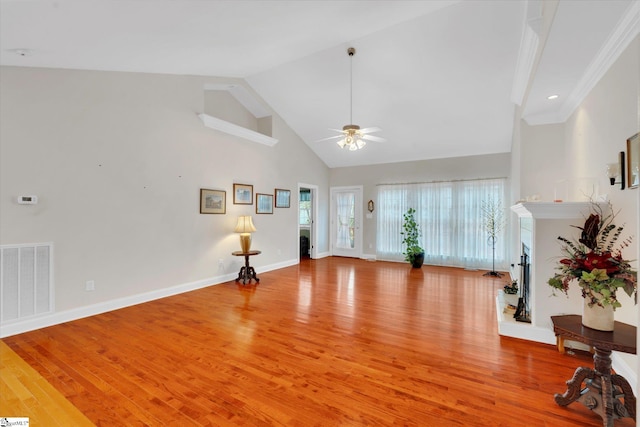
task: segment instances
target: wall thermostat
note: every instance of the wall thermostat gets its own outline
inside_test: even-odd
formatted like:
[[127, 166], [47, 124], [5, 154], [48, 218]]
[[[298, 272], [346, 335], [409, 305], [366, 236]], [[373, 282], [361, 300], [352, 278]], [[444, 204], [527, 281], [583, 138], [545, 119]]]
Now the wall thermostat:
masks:
[[30, 195], [28, 196], [19, 196], [18, 199], [18, 204], [29, 204], [33, 205], [37, 204], [38, 197], [34, 195]]

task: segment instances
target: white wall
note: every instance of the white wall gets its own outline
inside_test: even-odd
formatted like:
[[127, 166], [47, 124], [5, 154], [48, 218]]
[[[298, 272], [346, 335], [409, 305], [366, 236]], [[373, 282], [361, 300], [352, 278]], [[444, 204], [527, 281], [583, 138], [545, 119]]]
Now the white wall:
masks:
[[[366, 205], [369, 200], [377, 201], [377, 185], [382, 184], [420, 182], [444, 181], [485, 178], [509, 177], [510, 165], [510, 156], [508, 152], [498, 154], [406, 162], [344, 168], [335, 168], [330, 170], [330, 183], [331, 187], [338, 186], [363, 185], [363, 212], [367, 212]], [[371, 219], [363, 218], [363, 252], [367, 255], [376, 255], [376, 243], [377, 213], [375, 209]]]
[[[297, 217], [296, 209], [274, 209], [274, 215], [255, 215], [255, 206], [233, 205], [232, 183], [253, 184], [254, 192], [273, 193], [274, 188], [290, 189], [296, 194], [298, 181], [319, 185], [319, 252], [327, 252], [329, 170], [278, 116], [273, 116], [273, 136], [281, 141], [272, 148], [205, 128], [197, 116], [204, 108], [204, 85], [237, 80], [185, 76], [3, 67], [0, 74], [1, 169], [0, 182], [0, 244], [54, 242], [55, 304], [57, 313], [194, 282], [207, 281], [237, 273], [241, 260], [230, 253], [239, 249], [238, 237], [233, 231], [238, 214], [252, 214], [257, 231], [253, 236], [253, 247], [263, 253], [251, 260], [257, 271], [296, 262], [298, 254]], [[226, 190], [227, 194], [227, 215], [199, 215], [199, 188]], [[16, 196], [37, 195], [40, 202], [36, 206], [17, 205]], [[84, 291], [86, 280], [95, 280], [95, 292]], [[218, 260], [222, 258], [225, 268], [218, 268]]]
[[[640, 127], [640, 36], [633, 41], [565, 123], [539, 126], [529, 126], [522, 122], [518, 143], [521, 154], [519, 161], [520, 197], [539, 193], [543, 201], [553, 200], [555, 184], [560, 179], [568, 183], [568, 201], [584, 200], [583, 192], [592, 182], [600, 195], [606, 194], [617, 213], [616, 224], [625, 225], [624, 236], [633, 236], [634, 243], [622, 253], [626, 259], [637, 260], [639, 255], [640, 233], [638, 222], [640, 189], [628, 189], [621, 191], [619, 185], [610, 186], [605, 172], [606, 164], [617, 161], [618, 153], [626, 150], [626, 139], [638, 132]], [[638, 306], [634, 305], [633, 300], [621, 291], [620, 300], [623, 307], [616, 310], [615, 319], [632, 325], [638, 325]], [[635, 356], [618, 355], [636, 368]], [[556, 253], [549, 253], [550, 260], [560, 255], [560, 244]], [[568, 228], [564, 236], [577, 235], [575, 231]], [[636, 270], [639, 264], [635, 260], [632, 264]], [[518, 255], [514, 249], [514, 262]]]

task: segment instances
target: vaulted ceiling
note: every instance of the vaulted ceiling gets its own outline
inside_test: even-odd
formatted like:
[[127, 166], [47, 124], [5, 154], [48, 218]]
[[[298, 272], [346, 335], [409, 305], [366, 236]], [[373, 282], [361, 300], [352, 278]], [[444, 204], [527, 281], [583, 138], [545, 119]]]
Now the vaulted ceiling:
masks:
[[[0, 64], [5, 65], [234, 77], [243, 78], [329, 167], [335, 167], [510, 152], [515, 109], [522, 103], [523, 117], [531, 124], [563, 122], [615, 58], [640, 31], [640, 2], [632, 0], [490, 1], [258, 1], [141, 0], [125, 1], [42, 1], [0, 0]], [[383, 129], [375, 135], [385, 138], [386, 142], [369, 142], [364, 149], [352, 152], [340, 149], [334, 142], [317, 142], [350, 122], [351, 113], [355, 124]], [[355, 46], [357, 53], [350, 59], [346, 48]], [[548, 95], [558, 95], [558, 99], [548, 100]], [[352, 102], [349, 94], [352, 74]]]

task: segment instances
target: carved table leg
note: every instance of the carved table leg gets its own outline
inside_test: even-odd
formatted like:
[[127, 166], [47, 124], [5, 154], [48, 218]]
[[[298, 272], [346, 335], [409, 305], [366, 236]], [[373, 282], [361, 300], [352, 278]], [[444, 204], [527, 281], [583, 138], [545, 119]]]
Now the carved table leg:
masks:
[[246, 283], [246, 267], [244, 266], [242, 267], [241, 268], [239, 274], [235, 281], [238, 282], [241, 280], [243, 280], [243, 284]]
[[567, 389], [564, 394], [555, 393], [554, 398], [556, 403], [561, 406], [566, 406], [580, 398], [582, 389], [581, 387], [585, 379], [593, 379], [595, 375], [595, 371], [589, 368], [583, 367], [578, 367], [570, 380], [566, 381]]
[[[614, 420], [627, 417], [635, 419], [636, 415], [635, 411], [636, 401], [635, 397], [628, 382], [620, 375], [611, 374], [611, 351], [596, 348], [594, 358], [595, 370], [584, 367], [579, 367], [570, 380], [566, 382], [568, 389], [563, 395], [555, 394], [554, 399], [559, 406], [566, 406], [574, 401], [578, 401], [602, 417], [604, 427], [614, 427]], [[582, 388], [583, 381], [587, 387]]]
[[622, 397], [624, 400], [624, 404], [622, 408], [620, 408], [620, 403], [619, 396], [614, 396], [614, 413], [618, 415], [620, 418], [629, 417], [635, 420], [636, 418], [636, 399], [630, 385], [626, 379], [619, 375], [616, 374], [611, 376], [611, 381], [614, 387], [616, 386], [620, 388], [622, 392]]
[[238, 277], [236, 280], [236, 282], [242, 281], [243, 285], [251, 282], [251, 279], [253, 279], [257, 282], [260, 282], [256, 275], [254, 268], [250, 266], [249, 260], [249, 256], [245, 254], [245, 265], [241, 267]]
[[603, 419], [603, 427], [614, 427], [614, 416], [613, 393], [610, 375], [601, 375], [601, 390], [603, 403], [603, 407], [601, 411], [595, 411], [600, 414]]
[[257, 282], [261, 281], [259, 280], [261, 279], [257, 278], [256, 273], [253, 267], [249, 267], [249, 272], [248, 277], [249, 275], [249, 282], [252, 278], [253, 279]]

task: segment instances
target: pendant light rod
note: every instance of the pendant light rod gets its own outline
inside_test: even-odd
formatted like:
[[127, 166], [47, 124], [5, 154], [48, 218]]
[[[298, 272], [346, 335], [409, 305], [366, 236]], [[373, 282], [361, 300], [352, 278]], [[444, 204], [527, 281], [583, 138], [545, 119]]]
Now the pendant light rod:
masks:
[[351, 47], [347, 49], [347, 51], [350, 58], [350, 120], [349, 124], [353, 124], [352, 112], [353, 96], [353, 56], [354, 56], [356, 52], [355, 48]]

